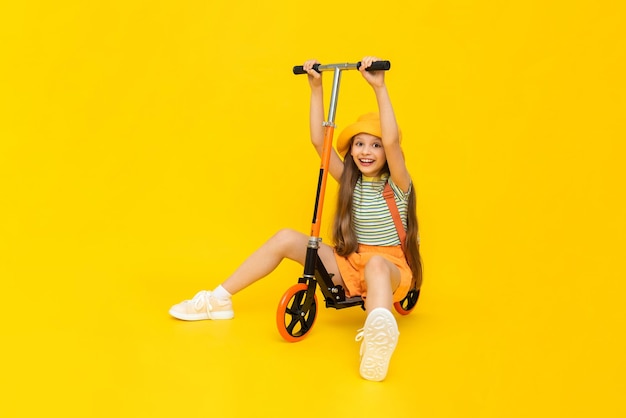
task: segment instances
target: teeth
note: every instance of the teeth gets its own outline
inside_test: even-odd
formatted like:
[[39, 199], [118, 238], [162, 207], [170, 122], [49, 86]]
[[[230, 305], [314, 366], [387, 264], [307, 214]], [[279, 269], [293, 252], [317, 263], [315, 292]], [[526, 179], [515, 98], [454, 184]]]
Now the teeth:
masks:
[[373, 160], [367, 159], [361, 159], [360, 161], [363, 163], [369, 163], [373, 162]]

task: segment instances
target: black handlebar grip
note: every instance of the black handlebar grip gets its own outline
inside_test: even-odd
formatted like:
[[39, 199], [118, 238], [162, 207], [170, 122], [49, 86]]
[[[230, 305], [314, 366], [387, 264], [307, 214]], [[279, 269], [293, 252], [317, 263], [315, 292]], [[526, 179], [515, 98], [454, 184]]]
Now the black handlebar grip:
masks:
[[[387, 71], [389, 70], [391, 66], [390, 61], [376, 61], [372, 63], [370, 67], [368, 67], [366, 71]], [[361, 65], [361, 64], [360, 60], [357, 64], [357, 69], [360, 69]]]
[[[293, 68], [293, 72], [295, 75], [306, 74], [308, 73], [303, 69], [303, 66], [294, 66]], [[313, 69], [319, 73], [320, 72], [318, 69], [320, 64], [314, 64]]]

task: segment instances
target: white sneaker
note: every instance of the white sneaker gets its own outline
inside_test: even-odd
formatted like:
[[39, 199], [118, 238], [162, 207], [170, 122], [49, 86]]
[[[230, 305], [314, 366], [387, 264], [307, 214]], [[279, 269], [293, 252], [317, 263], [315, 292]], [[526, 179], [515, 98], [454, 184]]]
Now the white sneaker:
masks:
[[390, 360], [398, 341], [399, 333], [395, 318], [389, 310], [382, 308], [376, 308], [370, 312], [366, 320], [364, 328], [358, 331], [356, 341], [362, 341], [360, 352], [361, 356], [360, 373], [364, 379], [374, 381], [382, 381], [386, 377]]
[[220, 300], [212, 296], [210, 291], [201, 290], [190, 300], [186, 300], [171, 307], [169, 311], [170, 315], [178, 319], [190, 321], [203, 320], [211, 319], [216, 320], [232, 319], [234, 316], [234, 312], [232, 308], [232, 302], [230, 299], [224, 300]]

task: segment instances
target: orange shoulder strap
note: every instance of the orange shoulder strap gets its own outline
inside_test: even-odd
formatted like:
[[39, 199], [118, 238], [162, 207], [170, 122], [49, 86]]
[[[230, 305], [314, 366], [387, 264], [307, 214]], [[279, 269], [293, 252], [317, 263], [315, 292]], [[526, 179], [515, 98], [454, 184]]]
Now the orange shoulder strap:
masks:
[[403, 251], [406, 255], [406, 232], [402, 223], [399, 211], [396, 204], [395, 200], [394, 193], [388, 181], [384, 188], [383, 192], [383, 196], [385, 199], [389, 208], [392, 217], [400, 240]]

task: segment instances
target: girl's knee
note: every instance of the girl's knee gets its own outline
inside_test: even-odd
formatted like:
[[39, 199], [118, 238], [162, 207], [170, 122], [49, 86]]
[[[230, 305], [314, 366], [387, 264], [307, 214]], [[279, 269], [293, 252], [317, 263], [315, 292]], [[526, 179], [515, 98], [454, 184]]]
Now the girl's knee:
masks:
[[373, 256], [368, 262], [365, 267], [365, 278], [368, 288], [385, 288], [390, 287], [393, 291], [400, 285], [400, 271], [389, 261], [381, 256]]
[[383, 277], [388, 279], [391, 273], [388, 262], [384, 257], [380, 256], [373, 256], [367, 263], [365, 267], [365, 273], [366, 277], [379, 278]]
[[279, 256], [286, 257], [301, 262], [306, 251], [306, 245], [308, 238], [303, 234], [297, 231], [290, 229], [281, 229], [270, 239], [269, 243]]
[[286, 228], [278, 231], [271, 239], [279, 243], [288, 245], [294, 243], [298, 240], [301, 233], [291, 229]]
[[369, 260], [365, 266], [365, 281], [369, 287], [378, 284], [384, 284], [388, 285], [391, 281], [391, 271], [389, 268], [388, 262], [382, 257], [378, 256], [374, 256]]

